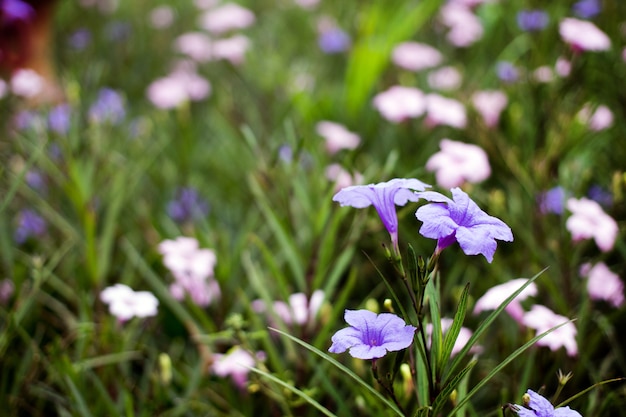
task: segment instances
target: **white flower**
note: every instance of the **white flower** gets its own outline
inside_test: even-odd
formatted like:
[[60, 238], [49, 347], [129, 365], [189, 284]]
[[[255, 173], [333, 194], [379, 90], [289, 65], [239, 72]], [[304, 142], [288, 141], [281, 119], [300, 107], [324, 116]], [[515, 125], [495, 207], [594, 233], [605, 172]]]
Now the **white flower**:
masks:
[[138, 317], [142, 318], [157, 315], [158, 300], [151, 292], [145, 291], [135, 291], [126, 285], [122, 284], [115, 284], [115, 285], [104, 289], [100, 294], [101, 301], [109, 305], [109, 310], [111, 314], [115, 316], [121, 321], [126, 321], [134, 317]]

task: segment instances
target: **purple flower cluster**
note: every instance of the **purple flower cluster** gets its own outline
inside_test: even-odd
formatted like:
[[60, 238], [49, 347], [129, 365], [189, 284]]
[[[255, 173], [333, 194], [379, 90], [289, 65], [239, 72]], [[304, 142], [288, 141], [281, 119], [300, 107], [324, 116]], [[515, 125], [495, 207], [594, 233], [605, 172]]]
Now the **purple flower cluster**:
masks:
[[532, 32], [541, 31], [548, 25], [549, 21], [549, 17], [547, 13], [542, 10], [523, 10], [517, 13], [517, 21], [518, 25], [522, 30]]
[[19, 244], [25, 243], [30, 238], [43, 236], [47, 230], [47, 226], [44, 219], [32, 209], [25, 209], [19, 214], [18, 221], [18, 225], [14, 235], [15, 241]]
[[208, 203], [200, 197], [199, 193], [194, 188], [186, 187], [178, 190], [176, 198], [168, 203], [167, 208], [167, 213], [175, 222], [180, 223], [199, 219], [207, 215], [209, 208]]

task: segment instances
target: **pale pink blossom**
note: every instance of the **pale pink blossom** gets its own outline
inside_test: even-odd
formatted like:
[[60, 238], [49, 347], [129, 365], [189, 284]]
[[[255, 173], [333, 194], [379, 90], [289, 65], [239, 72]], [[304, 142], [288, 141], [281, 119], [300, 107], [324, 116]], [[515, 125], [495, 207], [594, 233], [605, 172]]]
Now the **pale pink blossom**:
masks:
[[498, 0], [449, 0], [448, 3], [457, 4], [459, 4], [468, 7], [474, 7], [483, 4], [488, 3], [492, 3]]
[[441, 151], [436, 153], [429, 158], [426, 164], [427, 171], [435, 172], [437, 183], [440, 187], [447, 188], [452, 188], [462, 186], [465, 182], [474, 183], [478, 183], [490, 177], [491, 171], [487, 155], [483, 149], [476, 145], [469, 144], [448, 139], [443, 139], [439, 142]]
[[12, 280], [6, 278], [1, 280], [0, 281], [0, 304], [4, 304], [10, 299], [14, 292], [15, 288], [15, 287]]
[[178, 107], [184, 103], [190, 101], [199, 101], [205, 99], [211, 92], [211, 84], [204, 78], [193, 71], [182, 69], [177, 69], [167, 76], [154, 81], [149, 85], [146, 93], [149, 100], [157, 107], [163, 109], [170, 109]]
[[607, 35], [591, 22], [572, 18], [564, 18], [559, 25], [559, 32], [563, 40], [572, 46], [576, 51], [602, 51], [610, 49], [611, 45], [611, 41]]
[[325, 144], [327, 152], [332, 155], [344, 149], [355, 149], [360, 144], [361, 138], [355, 133], [350, 131], [342, 125], [334, 122], [326, 121], [321, 121], [316, 124], [316, 132], [325, 139]]
[[[210, 368], [211, 372], [221, 377], [225, 377], [230, 376], [235, 384], [241, 389], [244, 389], [248, 380], [249, 369], [255, 365], [257, 359], [249, 352], [238, 346], [235, 346], [229, 350], [226, 354], [213, 354], [213, 362]], [[257, 354], [257, 356], [263, 356], [263, 354]]]
[[215, 40], [213, 43], [213, 55], [215, 59], [223, 59], [228, 61], [235, 65], [241, 65], [244, 61], [245, 55], [250, 45], [249, 38], [243, 35], [236, 35], [231, 37]]
[[535, 330], [537, 335], [549, 330], [556, 326], [567, 323], [543, 337], [536, 342], [537, 345], [547, 347], [554, 351], [564, 347], [569, 356], [576, 356], [578, 353], [578, 348], [576, 340], [577, 330], [573, 323], [566, 317], [555, 313], [548, 308], [542, 305], [533, 305], [530, 310], [524, 314], [522, 321], [524, 325]]
[[561, 77], [568, 77], [571, 72], [571, 62], [565, 58], [563, 57], [559, 57], [556, 62], [555, 65], [555, 72]]
[[122, 284], [114, 284], [116, 285], [105, 288], [100, 294], [101, 301], [108, 305], [110, 313], [123, 322], [135, 317], [143, 318], [157, 315], [158, 300], [150, 291], [135, 291], [126, 285]]
[[10, 81], [11, 90], [14, 95], [31, 98], [43, 92], [45, 85], [45, 80], [35, 71], [31, 69], [18, 69], [13, 74]]
[[573, 241], [579, 241], [585, 239], [593, 238], [601, 251], [606, 252], [612, 249], [615, 243], [618, 233], [618, 226], [616, 221], [603, 211], [602, 207], [595, 201], [583, 197], [580, 199], [571, 198], [567, 200], [567, 209], [573, 213], [566, 221], [566, 228], [571, 232]]
[[392, 122], [399, 123], [407, 119], [421, 116], [424, 112], [426, 108], [426, 103], [424, 95], [421, 90], [412, 87], [394, 86], [387, 90], [376, 95], [373, 100], [374, 107], [381, 113], [383, 117]]
[[294, 0], [296, 4], [305, 9], [311, 9], [318, 5], [320, 0]]
[[485, 123], [489, 127], [493, 127], [497, 125], [501, 114], [508, 104], [508, 98], [504, 92], [497, 90], [476, 91], [472, 96], [472, 104], [482, 117]]
[[226, 3], [213, 9], [209, 10], [202, 15], [200, 19], [200, 26], [211, 33], [216, 34], [221, 34], [233, 30], [246, 28], [252, 25], [255, 21], [255, 16], [252, 11], [237, 4], [233, 3]]
[[594, 111], [591, 104], [587, 103], [579, 112], [577, 116], [580, 121], [587, 124], [592, 131], [600, 131], [609, 128], [613, 125], [614, 119], [612, 111], [606, 105], [600, 105]]
[[171, 26], [174, 20], [174, 10], [169, 6], [164, 5], [153, 8], [149, 14], [149, 19], [151, 24], [153, 28], [158, 29], [165, 29]]
[[206, 62], [212, 59], [212, 42], [208, 35], [202, 32], [188, 32], [176, 38], [174, 42], [174, 50], [188, 56], [197, 62]]
[[437, 66], [443, 61], [443, 55], [436, 49], [426, 44], [415, 42], [405, 42], [397, 45], [392, 52], [392, 61], [399, 67], [412, 71], [419, 71]]
[[544, 83], [548, 83], [554, 80], [554, 73], [551, 67], [547, 66], [540, 66], [533, 71], [533, 77], [537, 82]]
[[327, 179], [335, 183], [335, 191], [337, 192], [342, 189], [350, 186], [363, 184], [363, 177], [361, 173], [357, 172], [352, 174], [340, 165], [335, 163], [326, 167], [325, 171], [325, 175]]
[[462, 76], [459, 70], [454, 67], [450, 66], [445, 66], [447, 67], [442, 67], [429, 73], [427, 78], [429, 86], [434, 89], [448, 91], [457, 89], [461, 85], [462, 81]]
[[437, 94], [431, 93], [426, 96], [426, 124], [429, 126], [446, 125], [457, 128], [465, 128], [467, 121], [466, 110], [462, 103], [454, 99], [444, 97]]
[[588, 264], [581, 266], [581, 275], [588, 277], [587, 284], [587, 290], [589, 295], [592, 300], [601, 300], [606, 301], [615, 307], [619, 307], [623, 305], [625, 300], [624, 293], [624, 285], [619, 275], [610, 270], [606, 264], [600, 262], [592, 267]]
[[[483, 311], [494, 310], [498, 308], [503, 302], [528, 281], [528, 279], [522, 278], [517, 278], [495, 286], [486, 291], [484, 295], [478, 299], [474, 307], [474, 315]], [[532, 296], [536, 296], [538, 292], [536, 284], [533, 282], [526, 287], [522, 292], [509, 303], [505, 309], [517, 323], [522, 323], [524, 312], [521, 302]]]
[[440, 9], [440, 17], [444, 25], [450, 29], [447, 35], [448, 41], [453, 45], [459, 47], [467, 47], [471, 45], [482, 38], [484, 30], [480, 21], [477, 16], [473, 14], [470, 8], [464, 5], [456, 3], [448, 3]]
[[175, 280], [170, 287], [171, 294], [176, 299], [180, 300], [184, 299], [185, 295], [189, 295], [194, 303], [204, 307], [209, 305], [221, 296], [219, 286], [214, 279], [214, 270], [217, 260], [215, 252], [209, 249], [201, 249], [197, 240], [193, 238], [179, 237], [175, 240], [166, 240], [160, 243], [158, 249], [163, 256], [163, 263], [172, 274]]
[[[453, 356], [460, 352], [467, 344], [472, 335], [472, 331], [465, 327], [461, 327], [459, 333], [455, 342], [451, 353]], [[444, 336], [453, 324], [453, 320], [449, 318], [441, 318], [441, 329]], [[429, 344], [431, 344], [433, 327], [432, 323], [428, 323], [426, 326], [426, 333]], [[469, 351], [475, 353], [479, 353], [482, 351], [482, 347], [478, 346], [473, 346]]]
[[219, 4], [220, 0], [194, 0], [194, 4], [198, 9], [205, 10], [212, 8], [218, 4]]
[[[287, 325], [296, 324], [302, 326], [309, 324], [314, 323], [325, 297], [323, 290], [315, 290], [309, 300], [305, 293], [295, 293], [289, 296], [288, 302], [280, 301], [275, 301], [272, 306], [272, 311]], [[263, 313], [267, 312], [267, 307], [262, 300], [255, 300], [252, 304], [253, 310], [258, 313]]]

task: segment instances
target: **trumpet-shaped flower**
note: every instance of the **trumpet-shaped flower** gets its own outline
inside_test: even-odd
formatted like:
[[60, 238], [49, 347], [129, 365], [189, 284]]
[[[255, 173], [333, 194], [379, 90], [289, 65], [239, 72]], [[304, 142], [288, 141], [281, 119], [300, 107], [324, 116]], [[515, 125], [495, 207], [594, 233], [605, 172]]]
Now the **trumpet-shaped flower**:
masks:
[[422, 191], [431, 186], [416, 179], [393, 179], [389, 181], [376, 184], [362, 185], [357, 185], [344, 188], [334, 195], [333, 201], [339, 202], [342, 206], [350, 206], [356, 208], [363, 208], [373, 205], [380, 217], [384, 225], [391, 237], [393, 247], [397, 254], [398, 234], [398, 220], [395, 205], [403, 206], [409, 201], [418, 201], [419, 197], [413, 191]]
[[497, 246], [496, 240], [513, 241], [513, 236], [511, 230], [503, 221], [484, 212], [470, 199], [468, 195], [459, 188], [452, 188], [453, 201], [440, 193], [429, 191], [415, 193], [421, 198], [434, 203], [420, 207], [416, 212], [416, 216], [423, 224], [419, 231], [423, 236], [438, 240], [437, 247], [437, 252], [441, 252], [445, 248], [457, 241], [464, 253], [468, 255], [482, 254], [491, 263]]
[[591, 22], [580, 20], [573, 18], [564, 18], [559, 25], [559, 32], [563, 40], [570, 45], [577, 51], [604, 51], [610, 49], [611, 43], [610, 38], [602, 31]]
[[567, 207], [573, 214], [567, 219], [566, 228], [571, 232], [573, 241], [577, 241], [593, 237], [597, 245], [601, 251], [606, 252], [613, 248], [618, 232], [618, 226], [615, 220], [604, 212], [601, 206], [595, 201], [585, 198], [578, 199], [570, 198], [567, 202]]
[[589, 296], [592, 300], [601, 300], [606, 301], [615, 307], [619, 307], [624, 304], [625, 299], [624, 294], [624, 285], [619, 276], [610, 270], [606, 264], [600, 262], [592, 267], [588, 264], [581, 266], [581, 275], [588, 277], [587, 284], [587, 289]]
[[441, 151], [431, 156], [426, 163], [426, 169], [430, 171], [435, 171], [438, 185], [442, 187], [449, 188], [461, 186], [465, 182], [475, 183], [480, 182], [488, 178], [492, 174], [486, 152], [481, 148], [475, 145], [449, 140], [451, 139], [442, 139], [440, 143]]
[[344, 126], [340, 124], [328, 121], [321, 121], [316, 124], [316, 132], [325, 139], [326, 150], [327, 150], [329, 154], [334, 154], [343, 149], [355, 149], [360, 143], [361, 139], [357, 134], [350, 131]]
[[465, 127], [467, 123], [466, 111], [464, 105], [457, 100], [445, 97], [438, 94], [431, 93], [426, 96], [426, 124], [430, 126], [445, 125], [461, 129]]
[[576, 340], [577, 329], [571, 321], [566, 317], [555, 313], [548, 308], [542, 305], [533, 305], [531, 310], [525, 313], [522, 319], [522, 323], [529, 328], [535, 329], [537, 335], [541, 334], [551, 329], [564, 323], [567, 323], [549, 333], [536, 342], [537, 345], [547, 347], [553, 351], [559, 350], [563, 346], [569, 356], [576, 356], [578, 353], [578, 348]]
[[[213, 363], [211, 366], [211, 372], [221, 377], [225, 377], [230, 376], [235, 384], [241, 389], [245, 388], [247, 381], [250, 368], [254, 366], [256, 361], [255, 357], [252, 354], [238, 346], [236, 346], [225, 354], [215, 354]], [[262, 352], [259, 356], [263, 356]]]
[[[324, 300], [325, 296], [323, 290], [315, 290], [309, 300], [305, 293], [295, 293], [289, 296], [288, 302], [280, 301], [273, 302], [272, 309], [276, 314], [285, 324], [289, 325], [296, 324], [302, 326], [314, 321]], [[266, 312], [267, 308], [263, 300], [256, 300], [251, 304], [254, 311], [260, 313]]]
[[493, 127], [497, 125], [499, 121], [501, 113], [506, 107], [508, 103], [508, 98], [504, 92], [497, 90], [491, 91], [488, 90], [484, 91], [479, 91], [473, 94], [471, 98], [474, 107], [482, 117], [485, 123], [489, 127]]
[[404, 42], [395, 46], [392, 52], [392, 60], [394, 64], [402, 68], [413, 71], [420, 71], [429, 68], [435, 67], [441, 63], [443, 59], [443, 55], [436, 49], [426, 44], [415, 42]]
[[553, 405], [545, 398], [532, 390], [528, 389], [527, 391], [528, 401], [526, 407], [516, 404], [515, 406], [518, 416], [525, 417], [582, 417], [580, 413], [567, 407], [560, 407], [555, 409]]
[[414, 334], [416, 330], [415, 326], [408, 325], [399, 317], [390, 313], [377, 314], [367, 310], [346, 310], [344, 317], [346, 321], [351, 327], [345, 328], [334, 334], [332, 338], [332, 345], [328, 350], [333, 353], [342, 353], [349, 349], [350, 356], [361, 359], [373, 359], [380, 358], [386, 355], [388, 351], [397, 351], [407, 348], [412, 343]]
[[422, 91], [416, 88], [400, 86], [393, 86], [387, 90], [376, 95], [373, 100], [373, 106], [381, 113], [383, 117], [392, 122], [399, 123], [411, 118], [415, 118], [420, 116], [426, 111], [426, 100]]
[[206, 30], [213, 34], [221, 34], [236, 29], [243, 29], [252, 25], [255, 21], [255, 16], [253, 12], [235, 3], [225, 3], [204, 13], [200, 19], [200, 26]]

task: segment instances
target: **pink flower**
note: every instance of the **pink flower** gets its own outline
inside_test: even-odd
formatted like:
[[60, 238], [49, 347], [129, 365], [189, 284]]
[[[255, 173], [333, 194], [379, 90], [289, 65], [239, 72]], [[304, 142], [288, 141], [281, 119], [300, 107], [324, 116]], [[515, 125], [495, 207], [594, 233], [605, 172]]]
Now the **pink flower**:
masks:
[[[314, 322], [325, 297], [324, 292], [320, 290], [315, 290], [311, 296], [309, 301], [305, 293], [295, 293], [289, 296], [288, 302], [281, 301], [277, 301], [273, 303], [272, 309], [281, 320], [287, 325], [297, 324], [303, 326]], [[258, 313], [263, 313], [267, 311], [265, 303], [261, 300], [255, 300], [252, 304], [253, 310]]]
[[533, 77], [537, 82], [544, 83], [548, 83], [554, 80], [554, 74], [552, 68], [548, 66], [540, 66], [533, 71]]
[[311, 9], [318, 5], [318, 4], [320, 0], [294, 0], [296, 4], [305, 9]]
[[[467, 344], [472, 335], [472, 331], [465, 327], [461, 327], [460, 331], [458, 335], [451, 353], [453, 356], [460, 352], [463, 347]], [[443, 335], [445, 335], [452, 325], [453, 320], [449, 318], [441, 318], [441, 327]], [[426, 326], [426, 332], [429, 344], [431, 344], [433, 327], [432, 323], [428, 323]], [[478, 346], [473, 346], [470, 350], [471, 352], [478, 353], [483, 349]]]
[[426, 163], [426, 169], [429, 171], [435, 171], [438, 185], [444, 188], [452, 188], [460, 186], [466, 182], [475, 183], [480, 182], [488, 178], [491, 173], [490, 167], [487, 155], [483, 149], [475, 145], [449, 140], [451, 139], [442, 139], [440, 142], [441, 151], [431, 156]]
[[619, 276], [608, 268], [604, 263], [600, 262], [592, 267], [588, 264], [581, 266], [581, 275], [588, 277], [587, 286], [587, 290], [589, 295], [592, 300], [601, 300], [606, 301], [615, 307], [619, 307], [623, 305], [625, 300], [624, 293], [624, 285]]
[[587, 123], [589, 127], [592, 131], [600, 131], [609, 128], [613, 125], [614, 119], [612, 111], [606, 105], [600, 105], [592, 113], [592, 106], [588, 102], [580, 111], [577, 116], [583, 123]]
[[[477, 301], [474, 307], [474, 314], [489, 310], [495, 310], [510, 296], [529, 280], [524, 278], [520, 278], [511, 280], [505, 283], [497, 285], [491, 288], [481, 297]], [[538, 291], [534, 282], [529, 285], [515, 298], [509, 303], [505, 309], [518, 323], [522, 323], [524, 312], [521, 302], [531, 296], [536, 296]]]
[[104, 289], [100, 294], [101, 301], [109, 305], [109, 312], [123, 322], [135, 317], [143, 318], [157, 315], [158, 300], [151, 292], [145, 291], [138, 291], [136, 292], [129, 287], [123, 284], [115, 284], [115, 285]]
[[360, 137], [356, 134], [346, 129], [343, 125], [328, 121], [322, 121], [316, 124], [316, 132], [325, 139], [326, 149], [329, 154], [334, 154], [343, 149], [355, 149], [360, 143]]
[[573, 241], [579, 241], [585, 239], [593, 238], [601, 251], [606, 252], [613, 248], [618, 232], [618, 226], [615, 220], [604, 212], [601, 206], [595, 201], [585, 198], [577, 199], [571, 198], [567, 200], [567, 207], [573, 214], [566, 220], [566, 228], [571, 232]]
[[149, 15], [150, 22], [152, 26], [156, 29], [165, 29], [171, 26], [174, 20], [174, 11], [171, 7], [167, 6], [160, 6], [153, 8]]
[[431, 93], [426, 96], [426, 114], [427, 112], [426, 122], [428, 126], [446, 125], [457, 128], [465, 128], [467, 121], [465, 107], [459, 101], [441, 96], [437, 94]]
[[15, 289], [13, 282], [9, 279], [2, 279], [4, 280], [0, 280], [0, 303], [3, 304], [7, 302], [13, 294]]
[[[573, 323], [569, 322], [548, 334], [536, 342], [537, 345], [547, 347], [554, 351], [564, 347], [569, 356], [577, 356], [578, 350], [576, 339], [577, 331]], [[529, 312], [525, 313], [522, 319], [522, 323], [528, 327], [536, 330], [536, 334], [538, 335], [556, 326], [569, 321], [567, 317], [556, 314], [545, 306], [541, 305], [534, 305]]]
[[468, 6], [456, 3], [448, 3], [440, 9], [440, 16], [444, 25], [450, 28], [447, 37], [448, 41], [453, 45], [459, 47], [467, 47], [482, 38], [483, 32], [483, 28], [481, 22], [472, 12]]
[[572, 46], [576, 51], [602, 51], [610, 49], [611, 43], [609, 37], [592, 23], [588, 21], [580, 20], [573, 18], [564, 18], [559, 25], [559, 32], [564, 41]]
[[221, 34], [236, 29], [243, 29], [252, 25], [255, 20], [254, 14], [249, 10], [235, 3], [227, 3], [205, 12], [201, 17], [200, 24], [202, 28], [214, 34]]
[[484, 91], [479, 91], [474, 93], [471, 99], [473, 105], [480, 114], [488, 127], [493, 127], [497, 125], [501, 114], [508, 104], [508, 98], [504, 92], [497, 90], [488, 90]]
[[215, 59], [223, 59], [228, 61], [235, 65], [240, 65], [244, 60], [245, 56], [250, 44], [249, 38], [243, 35], [237, 35], [230, 37], [213, 41], [213, 55]]
[[212, 43], [210, 38], [204, 32], [188, 32], [176, 38], [173, 49], [188, 56], [197, 62], [206, 62], [212, 59]]
[[10, 80], [11, 90], [15, 95], [24, 97], [31, 98], [43, 92], [45, 85], [45, 80], [35, 71], [31, 69], [19, 69], [14, 72]]
[[148, 87], [146, 94], [149, 100], [157, 107], [163, 109], [170, 109], [178, 107], [184, 103], [190, 101], [199, 101], [204, 99], [211, 93], [211, 84], [205, 79], [192, 70], [183, 68], [176, 70], [167, 76], [153, 81]]
[[354, 176], [340, 165], [335, 163], [330, 165], [326, 167], [325, 171], [325, 175], [327, 179], [335, 183], [334, 191], [337, 192], [342, 189], [350, 186], [357, 185], [361, 185], [363, 182], [363, 175], [355, 171]]
[[255, 365], [256, 361], [255, 357], [252, 354], [238, 346], [235, 346], [225, 354], [214, 354], [213, 357], [214, 361], [210, 368], [213, 373], [221, 377], [225, 377], [230, 376], [234, 382], [240, 389], [244, 389], [247, 384], [249, 369]]
[[392, 52], [392, 61], [399, 67], [412, 71], [420, 71], [429, 68], [435, 67], [441, 63], [443, 59], [443, 55], [436, 49], [426, 44], [415, 42], [405, 42], [397, 45]]
[[455, 68], [451, 66], [446, 66], [433, 71], [428, 74], [428, 83], [431, 88], [438, 90], [443, 90], [447, 91], [456, 89], [461, 85], [462, 81], [462, 76], [460, 72]]
[[556, 62], [555, 65], [555, 72], [561, 77], [568, 77], [571, 71], [571, 62], [563, 57], [559, 57]]
[[209, 305], [216, 299], [220, 297], [220, 291], [218, 283], [214, 279], [214, 268], [217, 260], [214, 251], [207, 249], [200, 249], [198, 241], [194, 238], [180, 237], [175, 240], [165, 240], [159, 244], [159, 251], [163, 256], [163, 263], [172, 274], [175, 280], [170, 286], [170, 292], [175, 299], [182, 300], [187, 293], [194, 303], [204, 307]]
[[421, 116], [424, 112], [426, 107], [426, 103], [424, 95], [421, 90], [412, 87], [394, 86], [375, 96], [373, 100], [374, 107], [388, 120], [395, 123], [399, 123], [409, 118], [415, 118]]

